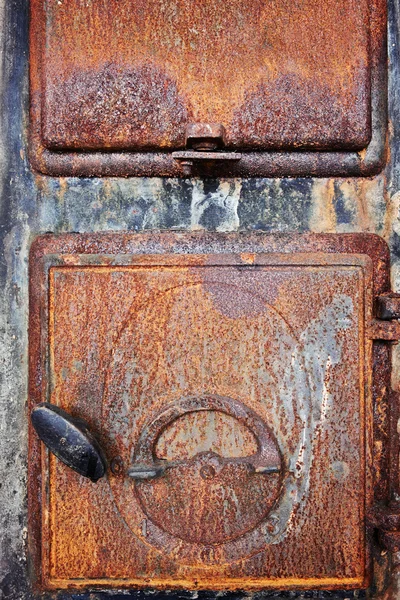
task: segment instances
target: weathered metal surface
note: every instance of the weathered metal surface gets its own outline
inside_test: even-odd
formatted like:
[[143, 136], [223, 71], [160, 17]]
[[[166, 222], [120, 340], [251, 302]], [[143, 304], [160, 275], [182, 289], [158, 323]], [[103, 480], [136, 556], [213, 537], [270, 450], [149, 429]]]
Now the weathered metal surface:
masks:
[[[389, 1], [389, 94], [390, 126], [388, 132], [389, 153], [386, 171], [377, 177], [360, 179], [247, 179], [223, 180], [120, 179], [60, 179], [32, 175], [27, 161], [28, 85], [28, 0], [0, 0], [0, 36], [2, 43], [3, 59], [0, 64], [0, 80], [3, 116], [0, 131], [1, 169], [0, 288], [1, 306], [0, 323], [2, 344], [0, 366], [0, 474], [0, 589], [5, 600], [31, 600], [35, 597], [63, 600], [122, 600], [127, 592], [67, 591], [35, 596], [31, 588], [32, 568], [28, 563], [26, 486], [27, 434], [28, 417], [25, 403], [27, 380], [27, 323], [28, 301], [26, 265], [30, 243], [37, 235], [47, 232], [98, 231], [166, 229], [191, 230], [197, 228], [216, 231], [321, 232], [375, 232], [386, 240], [391, 250], [393, 290], [400, 291], [399, 203], [400, 199], [400, 1]], [[387, 446], [387, 399], [384, 390], [388, 388], [390, 360], [388, 344], [375, 342], [376, 362], [381, 365], [379, 378], [375, 378], [375, 447], [383, 465]], [[325, 600], [366, 597], [362, 591], [305, 592], [266, 590], [262, 593], [250, 594], [252, 599], [287, 600], [315, 596]], [[376, 544], [373, 588], [380, 597], [391, 573], [400, 580], [398, 568], [394, 568], [390, 554]], [[209, 600], [213, 593], [180, 591], [166, 594], [172, 600]], [[400, 371], [400, 348], [393, 346], [392, 386], [398, 391]], [[387, 471], [376, 468], [375, 488], [384, 501], [388, 482]], [[226, 600], [244, 600], [250, 593], [233, 592], [219, 595]], [[128, 593], [128, 597], [144, 600], [149, 596], [144, 589]], [[166, 591], [151, 593], [154, 600], [165, 600]], [[338, 167], [333, 163], [331, 174], [338, 173]], [[303, 173], [307, 171], [307, 163], [303, 162]]]
[[337, 0], [333, 2], [308, 0], [293, 5], [281, 0], [266, 4], [262, 2], [208, 0], [200, 3], [188, 3], [182, 0], [152, 2], [123, 0], [86, 3], [76, 0], [63, 3], [43, 1], [33, 4], [33, 15], [45, 28], [41, 56], [43, 70], [42, 131], [44, 146], [53, 149], [141, 149], [179, 148], [184, 145], [187, 121], [223, 123], [228, 147], [267, 148], [308, 147], [358, 149], [365, 147], [370, 139], [369, 9], [367, 0]]
[[[361, 587], [368, 583], [366, 514], [373, 492], [386, 496], [380, 483], [388, 463], [380, 444], [379, 421], [375, 421], [372, 444], [372, 392], [379, 405], [383, 381], [388, 389], [387, 355], [380, 353], [381, 343], [371, 343], [363, 333], [372, 320], [373, 296], [389, 291], [387, 250], [379, 237], [367, 235], [273, 236], [260, 235], [238, 236], [163, 234], [140, 236], [127, 234], [45, 237], [35, 243], [31, 256], [32, 281], [31, 296], [31, 402], [47, 398], [87, 420], [111, 458], [120, 465], [94, 487], [52, 460], [39, 466], [37, 442], [31, 438], [31, 534], [37, 543], [43, 532], [42, 550], [36, 557], [36, 571], [43, 584], [53, 586], [143, 586], [221, 589]], [[184, 461], [166, 477], [137, 483], [124, 473], [134, 461], [139, 438], [153, 417], [184, 397], [211, 394], [240, 401], [266, 423], [276, 439], [284, 466], [267, 493], [277, 494], [271, 510], [266, 499], [261, 513], [246, 512], [246, 503], [226, 496], [221, 505], [219, 494], [235, 488], [237, 480], [214, 477], [220, 465], [215, 452], [235, 465], [235, 459], [257, 454], [257, 433], [231, 415], [215, 411], [187, 412], [153, 436], [157, 460]], [[262, 474], [243, 474], [242, 493], [264, 493]], [[50, 494], [40, 502], [39, 472]], [[177, 501], [174, 522], [171, 498], [164, 490], [173, 490]], [[377, 479], [371, 480], [371, 456], [376, 459]], [[48, 340], [51, 378], [46, 385]], [[371, 388], [373, 369], [377, 383]], [[49, 309], [49, 333], [46, 326]]]
[[[386, 4], [384, 0], [303, 2], [299, 5], [278, 0], [272, 3], [212, 0], [195, 4], [177, 0], [172, 3], [124, 0], [91, 3], [31, 0], [31, 72], [32, 160], [35, 168], [51, 174], [92, 175], [183, 175], [182, 169], [166, 151], [184, 149], [187, 124], [218, 123], [225, 127], [227, 149], [245, 149], [246, 153], [238, 164], [214, 164], [213, 175], [258, 175], [343, 173], [358, 174], [375, 172], [382, 166], [385, 132], [385, 38]], [[285, 150], [312, 150], [299, 157]]]

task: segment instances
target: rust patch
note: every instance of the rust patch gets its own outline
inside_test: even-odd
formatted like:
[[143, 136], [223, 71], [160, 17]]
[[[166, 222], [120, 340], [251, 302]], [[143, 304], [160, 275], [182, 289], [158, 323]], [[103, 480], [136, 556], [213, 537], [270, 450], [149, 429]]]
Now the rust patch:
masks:
[[73, 71], [70, 77], [64, 81], [48, 86], [45, 98], [42, 132], [44, 146], [53, 149], [88, 149], [92, 150], [105, 148], [124, 149], [134, 149], [141, 148], [154, 149], [167, 147], [180, 148], [185, 146], [186, 124], [191, 117], [191, 111], [177, 89], [176, 83], [156, 66], [148, 63], [131, 70], [112, 64], [105, 65], [100, 71], [89, 70]]
[[230, 128], [231, 135], [228, 143], [231, 147], [264, 149], [271, 148], [315, 148], [329, 150], [342, 148], [345, 139], [345, 147], [351, 149], [362, 149], [370, 142], [371, 126], [369, 115], [370, 97], [369, 85], [363, 77], [364, 68], [360, 67], [349, 75], [354, 86], [345, 105], [341, 89], [332, 90], [324, 81], [316, 85], [315, 76], [304, 77], [296, 73], [280, 76], [272, 82], [258, 84], [255, 91], [246, 90], [243, 103], [235, 112]]

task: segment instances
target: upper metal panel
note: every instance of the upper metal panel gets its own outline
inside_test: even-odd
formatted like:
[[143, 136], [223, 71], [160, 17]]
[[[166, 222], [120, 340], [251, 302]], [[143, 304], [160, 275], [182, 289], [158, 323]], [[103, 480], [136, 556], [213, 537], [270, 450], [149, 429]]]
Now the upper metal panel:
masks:
[[[206, 174], [233, 174], [266, 175], [342, 171], [350, 174], [377, 168], [382, 157], [384, 116], [383, 87], [385, 9], [383, 1], [307, 0], [294, 3], [278, 0], [271, 3], [211, 0], [206, 2], [105, 0], [101, 2], [31, 0], [31, 48], [32, 160], [36, 169], [56, 175], [148, 174], [159, 175], [182, 175], [182, 166], [171, 156], [171, 151], [184, 149], [187, 126], [193, 123], [217, 123], [225, 127], [225, 150], [245, 151], [238, 162], [220, 161], [194, 168]], [[366, 151], [373, 137], [374, 155], [363, 156], [355, 151]], [[292, 151], [303, 150], [300, 160], [298, 152], [292, 159]]]

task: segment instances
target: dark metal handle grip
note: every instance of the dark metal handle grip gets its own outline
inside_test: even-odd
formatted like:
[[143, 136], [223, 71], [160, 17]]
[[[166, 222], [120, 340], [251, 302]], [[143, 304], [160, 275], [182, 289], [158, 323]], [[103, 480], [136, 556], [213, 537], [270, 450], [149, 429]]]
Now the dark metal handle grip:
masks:
[[56, 457], [73, 470], [95, 482], [105, 475], [106, 469], [106, 461], [101, 448], [91, 433], [86, 422], [70, 415], [65, 411], [49, 403], [40, 403], [32, 410], [31, 417], [32, 424], [39, 438]]

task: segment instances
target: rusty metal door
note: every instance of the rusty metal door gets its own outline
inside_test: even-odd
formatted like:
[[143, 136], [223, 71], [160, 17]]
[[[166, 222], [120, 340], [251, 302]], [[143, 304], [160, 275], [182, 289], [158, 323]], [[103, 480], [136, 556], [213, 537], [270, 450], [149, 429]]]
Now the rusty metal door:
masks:
[[[313, 589], [346, 589], [367, 587], [370, 572], [367, 516], [372, 509], [372, 440], [373, 356], [382, 381], [384, 355], [373, 352], [373, 339], [391, 336], [373, 321], [373, 298], [388, 289], [388, 265], [385, 247], [375, 236], [233, 236], [226, 238], [176, 235], [116, 235], [43, 237], [34, 244], [31, 259], [31, 396], [33, 405], [46, 400], [88, 423], [103, 449], [108, 463], [107, 476], [95, 484], [68, 469], [32, 437], [31, 472], [32, 539], [36, 540], [36, 570], [44, 587], [144, 587], [221, 590], [278, 588]], [[374, 466], [386, 458], [380, 453]]]
[[378, 170], [382, 164], [385, 132], [385, 35], [386, 9], [384, 0], [308, 0], [263, 2], [242, 0], [173, 1], [123, 0], [88, 1], [31, 0], [31, 70], [32, 162], [39, 171], [55, 175], [180, 175], [200, 171], [207, 174], [262, 175], [337, 173], [360, 174]]

